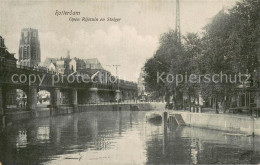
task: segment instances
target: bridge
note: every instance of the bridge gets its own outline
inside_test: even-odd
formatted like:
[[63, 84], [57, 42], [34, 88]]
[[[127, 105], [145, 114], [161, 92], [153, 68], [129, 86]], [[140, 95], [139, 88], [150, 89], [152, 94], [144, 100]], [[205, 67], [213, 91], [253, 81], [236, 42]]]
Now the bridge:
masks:
[[72, 75], [65, 75], [43, 69], [16, 65], [16, 60], [13, 54], [10, 54], [7, 50], [3, 51], [3, 49], [0, 53], [0, 114], [4, 115], [7, 108], [7, 94], [10, 90], [19, 89], [23, 91], [27, 95], [26, 106], [26, 111], [37, 111], [37, 96], [39, 91], [44, 90], [50, 92], [50, 103], [49, 108], [53, 109], [54, 111], [59, 109], [62, 105], [60, 97], [61, 98], [66, 96], [68, 98], [68, 102], [66, 106], [72, 107], [76, 111], [79, 104], [95, 104], [105, 102], [115, 102], [119, 100], [128, 100], [136, 98], [137, 94], [137, 84], [132, 82], [122, 80], [112, 81], [107, 80], [104, 73], [100, 72], [94, 79], [88, 79], [88, 81], [84, 81], [84, 77], [79, 76], [76, 81]]

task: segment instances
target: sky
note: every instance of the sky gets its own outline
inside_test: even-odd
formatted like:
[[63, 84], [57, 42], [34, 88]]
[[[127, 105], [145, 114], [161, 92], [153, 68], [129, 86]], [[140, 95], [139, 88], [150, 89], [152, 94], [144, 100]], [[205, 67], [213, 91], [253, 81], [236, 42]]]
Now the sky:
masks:
[[[175, 4], [176, 0], [83, 0], [53, 0], [0, 0], [0, 35], [5, 38], [5, 43], [10, 53], [16, 53], [16, 59], [18, 56], [19, 42], [22, 28], [33, 28], [38, 29], [41, 49], [41, 60], [44, 61], [46, 57], [65, 57], [68, 49], [70, 52], [71, 57], [76, 57], [85, 59], [90, 58], [98, 58], [104, 68], [110, 71], [114, 74], [116, 69], [111, 65], [120, 65], [118, 68], [118, 75], [124, 79], [136, 82], [141, 70], [146, 60], [153, 56], [159, 45], [159, 37], [170, 29], [175, 29]], [[181, 31], [183, 35], [189, 32], [200, 32], [205, 25], [210, 22], [211, 18], [219, 12], [223, 8], [229, 8], [233, 6], [237, 0], [180, 0], [180, 9]], [[120, 18], [119, 22], [104, 21], [88, 22], [81, 21], [77, 22], [68, 21], [70, 17], [77, 18], [87, 17], [94, 18]], [[74, 16], [55, 15], [56, 10], [61, 11], [75, 11], [80, 12], [80, 15]]]

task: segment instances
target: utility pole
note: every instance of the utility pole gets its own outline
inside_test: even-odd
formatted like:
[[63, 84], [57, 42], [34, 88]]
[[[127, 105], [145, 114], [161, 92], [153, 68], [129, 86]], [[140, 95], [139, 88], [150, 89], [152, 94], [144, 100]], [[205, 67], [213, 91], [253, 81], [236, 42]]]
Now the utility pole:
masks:
[[118, 76], [118, 67], [121, 65], [113, 65], [111, 66], [115, 67], [116, 71], [117, 85], [117, 89], [119, 90], [119, 83], [118, 79], [119, 81]]
[[116, 75], [117, 83], [117, 89], [119, 89], [118, 78], [118, 67], [121, 65], [116, 64], [114, 65], [105, 65], [108, 66], [112, 67], [110, 66], [115, 67], [116, 71]]
[[[117, 99], [117, 104], [119, 100], [119, 91], [120, 93], [119, 89], [119, 85], [118, 72], [118, 67], [121, 65], [116, 64], [111, 66], [115, 67], [116, 71], [116, 75], [117, 85], [116, 95]], [[110, 66], [112, 65], [108, 65], [106, 66]]]
[[177, 39], [180, 44], [181, 42], [181, 35], [180, 20], [180, 9], [179, 0], [176, 0], [176, 19], [175, 30]]
[[117, 97], [117, 105], [119, 103], [119, 99], [120, 93], [119, 88], [119, 84], [118, 71], [117, 73], [118, 69], [118, 67], [121, 65], [114, 65], [112, 66], [116, 68], [116, 73], [117, 85], [117, 89], [116, 93]]
[[[259, 91], [260, 87], [259, 84], [260, 86], [260, 80], [259, 82], [260, 76], [259, 77], [260, 73], [259, 75], [260, 67], [257, 67], [256, 66], [255, 75], [255, 85], [256, 89], [255, 90], [257, 102], [256, 100], [256, 118], [260, 117], [259, 116], [260, 105], [259, 107], [260, 103], [259, 100], [260, 100], [259, 96], [260, 92]], [[259, 64], [257, 65], [259, 66]]]

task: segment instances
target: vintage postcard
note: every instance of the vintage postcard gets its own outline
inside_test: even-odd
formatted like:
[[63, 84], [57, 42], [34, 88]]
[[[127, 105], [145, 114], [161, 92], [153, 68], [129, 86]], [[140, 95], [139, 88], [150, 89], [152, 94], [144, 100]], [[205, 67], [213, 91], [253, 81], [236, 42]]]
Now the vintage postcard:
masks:
[[222, 164], [260, 164], [260, 0], [254, 0], [0, 0], [0, 165], [69, 165], [73, 164], [104, 165], [121, 165]]

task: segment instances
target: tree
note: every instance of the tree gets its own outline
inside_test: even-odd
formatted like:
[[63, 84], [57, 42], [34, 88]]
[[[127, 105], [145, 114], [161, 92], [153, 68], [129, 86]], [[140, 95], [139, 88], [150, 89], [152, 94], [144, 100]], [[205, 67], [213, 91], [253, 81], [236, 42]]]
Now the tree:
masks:
[[[227, 11], [222, 10], [213, 18], [211, 22], [204, 27], [204, 31], [201, 38], [197, 33], [189, 33], [183, 37], [184, 41], [183, 44], [177, 41], [175, 32], [172, 30], [163, 34], [160, 39], [160, 45], [152, 58], [148, 59], [144, 67], [145, 73], [144, 79], [146, 83], [147, 90], [151, 92], [156, 92], [161, 96], [163, 95], [167, 97], [173, 96], [173, 100], [177, 106], [184, 94], [189, 96], [189, 101], [192, 102], [191, 98], [196, 99], [200, 93], [204, 99], [214, 98], [215, 102], [216, 112], [218, 113], [217, 105], [220, 101], [225, 107], [230, 104], [230, 100], [228, 98], [236, 93], [238, 82], [233, 83], [229, 80], [233, 80], [238, 73], [247, 74], [253, 74], [257, 67], [259, 67], [260, 51], [260, 1], [249, 0], [247, 1], [239, 2], [231, 9]], [[157, 82], [158, 73], [164, 73], [162, 72], [174, 75], [184, 75], [188, 74], [205, 75], [223, 74], [228, 76], [226, 81], [216, 83], [211, 81], [209, 82], [200, 81], [200, 83], [183, 82], [178, 84], [166, 82], [165, 83]], [[162, 77], [166, 79], [166, 74]]]

